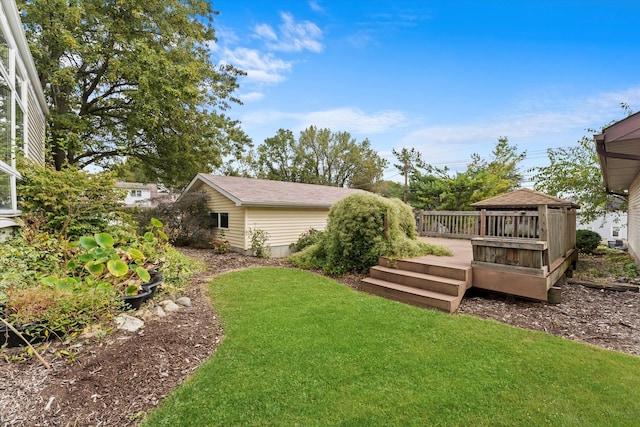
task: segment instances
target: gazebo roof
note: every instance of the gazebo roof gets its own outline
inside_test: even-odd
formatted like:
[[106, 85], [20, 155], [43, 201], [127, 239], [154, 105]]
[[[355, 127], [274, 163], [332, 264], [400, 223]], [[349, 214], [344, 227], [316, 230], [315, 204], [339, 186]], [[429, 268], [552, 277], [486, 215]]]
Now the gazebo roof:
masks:
[[521, 188], [511, 192], [474, 203], [470, 206], [480, 209], [493, 208], [530, 209], [542, 205], [553, 207], [580, 208], [577, 204], [567, 200], [552, 196], [526, 188]]

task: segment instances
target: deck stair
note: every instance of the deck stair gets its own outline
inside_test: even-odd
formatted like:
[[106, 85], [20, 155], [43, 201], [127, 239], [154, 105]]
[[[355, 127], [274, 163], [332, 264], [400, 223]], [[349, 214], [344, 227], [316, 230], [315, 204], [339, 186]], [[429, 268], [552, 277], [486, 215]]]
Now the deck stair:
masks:
[[444, 261], [420, 258], [404, 260], [391, 261], [384, 257], [380, 257], [378, 266], [370, 268], [370, 276], [361, 280], [361, 287], [363, 291], [413, 305], [428, 308], [433, 308], [451, 313], [456, 311], [462, 299], [467, 288], [471, 287], [472, 281], [472, 267], [449, 264]]

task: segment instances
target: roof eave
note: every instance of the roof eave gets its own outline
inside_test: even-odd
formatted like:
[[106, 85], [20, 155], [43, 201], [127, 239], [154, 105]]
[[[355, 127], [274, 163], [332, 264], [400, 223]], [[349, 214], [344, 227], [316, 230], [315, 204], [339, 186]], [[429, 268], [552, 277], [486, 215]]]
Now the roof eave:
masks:
[[282, 202], [276, 203], [268, 201], [261, 202], [256, 201], [252, 202], [242, 202], [236, 206], [251, 207], [284, 207], [307, 208], [316, 208], [320, 209], [329, 208], [333, 205], [329, 204], [310, 204], [287, 202]]

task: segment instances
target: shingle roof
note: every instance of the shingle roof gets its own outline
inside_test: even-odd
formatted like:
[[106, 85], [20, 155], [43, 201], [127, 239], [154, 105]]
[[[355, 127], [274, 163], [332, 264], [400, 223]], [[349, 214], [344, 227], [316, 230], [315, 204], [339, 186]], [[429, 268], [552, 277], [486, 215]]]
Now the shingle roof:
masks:
[[505, 194], [497, 196], [478, 202], [472, 204], [471, 206], [478, 208], [512, 208], [516, 209], [523, 208], [531, 208], [540, 205], [545, 205], [553, 207], [566, 207], [579, 208], [579, 206], [570, 201], [559, 198], [526, 188], [521, 188]]
[[356, 193], [364, 193], [364, 190], [308, 184], [229, 176], [222, 176], [199, 173], [189, 185], [185, 192], [191, 187], [193, 183], [199, 180], [210, 186], [231, 200], [238, 206], [279, 206], [302, 207], [330, 207], [338, 201], [347, 196]]

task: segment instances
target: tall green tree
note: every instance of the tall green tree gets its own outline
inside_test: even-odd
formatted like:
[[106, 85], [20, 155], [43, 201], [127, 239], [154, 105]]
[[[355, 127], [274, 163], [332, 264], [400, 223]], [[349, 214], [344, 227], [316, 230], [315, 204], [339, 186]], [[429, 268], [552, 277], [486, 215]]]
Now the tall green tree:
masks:
[[[594, 134], [601, 133], [606, 127], [616, 122], [612, 121], [599, 130], [593, 129], [586, 129], [588, 135], [584, 136], [573, 146], [548, 149], [549, 165], [532, 169], [535, 189], [557, 197], [567, 198], [580, 205], [578, 215], [587, 222], [603, 217], [614, 208], [626, 212], [628, 197], [624, 194], [608, 194], [605, 187], [593, 138]], [[621, 103], [620, 106], [627, 117], [634, 113], [627, 103]]]
[[411, 194], [410, 203], [417, 208], [431, 210], [472, 210], [471, 204], [498, 195], [506, 193], [519, 187], [523, 178], [520, 168], [520, 163], [526, 158], [526, 152], [520, 152], [516, 145], [509, 145], [507, 137], [500, 137], [488, 160], [476, 153], [472, 154], [470, 162], [466, 170], [451, 174], [448, 168], [439, 168], [432, 165], [425, 165], [426, 174], [419, 171], [413, 173], [411, 177]]
[[521, 162], [526, 158], [526, 152], [519, 152], [516, 145], [510, 145], [507, 137], [500, 137], [493, 150], [489, 160], [482, 159], [478, 154], [473, 154], [471, 163], [468, 167], [466, 172], [469, 176], [470, 180], [475, 183], [473, 192], [470, 197], [470, 203], [473, 203], [508, 192], [520, 187], [523, 177], [520, 167]]
[[212, 24], [215, 13], [207, 0], [76, 0], [17, 0], [30, 46], [50, 106], [49, 129], [51, 137], [51, 162], [58, 170], [68, 165], [80, 166], [97, 165], [109, 168], [126, 157], [139, 158], [146, 175], [162, 180], [166, 184], [178, 185], [187, 181], [197, 172], [207, 171], [221, 163], [223, 156], [241, 151], [250, 141], [240, 128], [239, 123], [225, 115], [232, 104], [240, 102], [231, 95], [238, 86], [236, 78], [244, 73], [229, 65], [215, 66], [210, 59], [209, 47], [215, 40]]
[[[532, 169], [536, 173], [533, 177], [535, 189], [557, 197], [567, 198], [581, 206], [577, 214], [587, 222], [604, 217], [614, 206], [626, 211], [627, 196], [623, 195], [611, 195], [606, 192], [593, 139], [588, 136], [584, 136], [573, 146], [548, 149], [549, 165]], [[594, 134], [599, 132], [588, 128], [589, 133]]]
[[392, 153], [399, 162], [393, 165], [403, 174], [404, 180], [404, 188], [403, 201], [408, 204], [409, 184], [409, 177], [411, 173], [419, 168], [424, 168], [425, 164], [421, 157], [421, 153], [414, 148], [408, 149], [404, 146], [399, 152], [392, 148]]
[[347, 132], [333, 132], [329, 129], [321, 129], [311, 126], [301, 132], [297, 141], [290, 130], [280, 129], [274, 137], [268, 138], [252, 154], [254, 161], [254, 170], [257, 177], [283, 181], [298, 182], [343, 187], [352, 187], [373, 190], [380, 179], [387, 163], [371, 147], [370, 142], [366, 139], [360, 142], [356, 140]]

